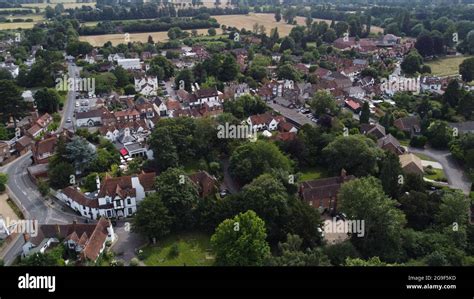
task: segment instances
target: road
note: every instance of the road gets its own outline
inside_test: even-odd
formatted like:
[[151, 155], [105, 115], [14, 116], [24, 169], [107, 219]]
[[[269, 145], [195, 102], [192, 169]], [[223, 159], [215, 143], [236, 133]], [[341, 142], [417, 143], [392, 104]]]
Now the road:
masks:
[[[58, 128], [58, 132], [65, 128], [73, 131], [73, 122], [68, 123], [67, 120], [69, 119], [73, 119], [76, 97], [76, 90], [69, 90], [67, 96], [62, 112], [62, 119], [59, 127]], [[75, 81], [79, 76], [79, 68], [73, 63], [68, 63], [68, 73], [69, 78], [73, 78]]]
[[[30, 152], [16, 160], [0, 168], [0, 172], [8, 174], [9, 179], [7, 184], [10, 197], [17, 203], [21, 204], [19, 208], [24, 212], [26, 219], [33, 220], [38, 220], [38, 224], [63, 224], [70, 223], [74, 220], [81, 222], [81, 218], [71, 212], [66, 210], [58, 204], [53, 202], [47, 203], [38, 191], [36, 186], [31, 180], [27, 173], [27, 169], [32, 163], [32, 154]], [[67, 123], [66, 120], [73, 117], [76, 95], [75, 91], [71, 89], [68, 93], [62, 112], [62, 119], [59, 127], [58, 132], [62, 130], [62, 128], [73, 129], [73, 123]], [[20, 254], [24, 240], [21, 235], [12, 242], [9, 246], [8, 251], [3, 253], [3, 258], [5, 265], [11, 265], [15, 258]], [[69, 78], [75, 78], [79, 75], [78, 70], [72, 63], [68, 63]]]
[[432, 158], [441, 164], [448, 180], [449, 185], [451, 188], [458, 189], [462, 190], [464, 194], [469, 195], [471, 188], [471, 183], [469, 179], [463, 170], [461, 166], [452, 156], [450, 152], [445, 150], [436, 150], [431, 148], [421, 149], [417, 148], [409, 147], [409, 151], [415, 153], [419, 153], [424, 154]]

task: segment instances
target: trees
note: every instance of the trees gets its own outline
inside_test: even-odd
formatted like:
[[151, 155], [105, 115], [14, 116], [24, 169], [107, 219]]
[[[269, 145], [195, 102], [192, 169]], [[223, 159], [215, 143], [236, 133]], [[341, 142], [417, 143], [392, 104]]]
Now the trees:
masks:
[[239, 73], [239, 67], [237, 64], [236, 60], [232, 55], [228, 54], [224, 57], [219, 74], [218, 79], [224, 82], [228, 82], [234, 80]]
[[26, 104], [23, 100], [20, 89], [13, 82], [9, 80], [0, 80], [0, 114], [2, 123], [7, 123], [10, 119], [12, 117], [16, 128], [16, 122], [19, 117], [25, 113], [26, 109]]
[[93, 46], [87, 42], [81, 41], [73, 41], [69, 43], [68, 44], [66, 50], [69, 55], [76, 57], [80, 55], [85, 55], [89, 53], [93, 50]]
[[211, 28], [209, 29], [208, 30], [208, 34], [211, 36], [215, 36], [217, 33], [215, 28]]
[[391, 261], [395, 261], [400, 257], [401, 229], [405, 223], [404, 214], [395, 207], [395, 202], [385, 195], [380, 181], [373, 177], [367, 177], [350, 181], [342, 185], [339, 194], [338, 200], [340, 204], [340, 210], [347, 214], [349, 219], [357, 219], [365, 221], [365, 233], [363, 237], [359, 237], [352, 235], [352, 242], [364, 257], [369, 257], [378, 256], [385, 260]]
[[96, 159], [97, 155], [96, 151], [93, 147], [87, 140], [83, 138], [78, 136], [74, 136], [70, 142], [66, 146], [66, 157], [75, 167], [75, 169], [81, 173], [90, 166], [92, 162]]
[[281, 9], [277, 9], [275, 13], [275, 18], [276, 22], [280, 22], [282, 18], [281, 13]]
[[6, 185], [8, 181], [8, 174], [4, 173], [0, 173], [0, 192], [4, 192], [6, 189]]
[[419, 72], [422, 64], [422, 58], [417, 51], [411, 51], [404, 59], [401, 64], [401, 68], [406, 74], [411, 75], [416, 74], [414, 73]]
[[170, 77], [174, 76], [174, 66], [166, 57], [159, 55], [153, 58], [150, 63], [150, 69], [148, 72], [149, 74], [157, 76], [159, 80], [169, 79]]
[[433, 40], [429, 32], [422, 32], [418, 37], [416, 43], [415, 42], [415, 47], [418, 51], [420, 55], [424, 57], [433, 55], [434, 53], [434, 47]]
[[349, 136], [340, 136], [330, 143], [322, 150], [322, 155], [332, 173], [339, 173], [344, 168], [349, 173], [358, 176], [362, 176], [375, 173], [377, 169], [377, 160], [382, 157], [383, 153], [375, 144], [372, 140], [362, 135], [351, 135]]
[[312, 99], [309, 104], [317, 116], [322, 116], [322, 115], [327, 113], [332, 114], [337, 114], [338, 110], [334, 97], [328, 92], [324, 90], [320, 90], [315, 93]]
[[434, 222], [434, 214], [438, 211], [439, 203], [436, 202], [433, 197], [426, 194], [422, 192], [415, 191], [411, 191], [406, 193], [398, 200], [401, 204], [401, 208], [406, 216], [408, 226], [418, 230], [424, 229]]
[[454, 223], [457, 223], [459, 226], [468, 224], [468, 218], [469, 202], [464, 195], [460, 192], [446, 192], [442, 197], [440, 206], [438, 212], [435, 217], [438, 224], [444, 226], [448, 226], [452, 227]]
[[270, 254], [270, 248], [266, 240], [266, 235], [265, 222], [257, 216], [255, 212], [250, 210], [244, 213], [240, 213], [232, 219], [226, 219], [218, 226], [211, 238], [211, 244], [216, 255], [216, 264], [223, 266], [260, 266], [264, 265], [265, 260]]
[[381, 181], [385, 193], [394, 199], [398, 198], [400, 191], [401, 184], [400, 183], [400, 177], [399, 177], [402, 173], [402, 171], [398, 156], [391, 152], [386, 152], [384, 157], [381, 162], [380, 173], [379, 177]]
[[370, 119], [370, 108], [368, 102], [364, 102], [360, 116], [359, 120], [360, 122], [360, 124], [368, 124]]
[[288, 234], [287, 239], [284, 243], [280, 242], [278, 246], [280, 251], [280, 255], [269, 259], [269, 264], [272, 266], [330, 266], [330, 262], [328, 257], [326, 255], [320, 248], [316, 249], [308, 249], [307, 247], [305, 251], [303, 247], [303, 240], [297, 235]]
[[198, 201], [198, 192], [196, 187], [184, 173], [181, 169], [175, 168], [170, 168], [159, 175], [156, 180], [156, 188], [165, 207], [168, 209], [171, 220], [171, 228], [174, 230], [181, 230], [190, 228], [195, 224], [194, 211]]
[[426, 135], [430, 144], [433, 148], [440, 149], [444, 149], [448, 148], [449, 142], [452, 140], [453, 136], [452, 130], [447, 123], [448, 122], [436, 120], [430, 124], [427, 130]]
[[293, 51], [295, 48], [295, 43], [294, 39], [288, 36], [283, 39], [281, 44], [280, 47], [280, 52], [284, 52], [285, 50], [289, 50]]
[[458, 82], [456, 79], [452, 79], [449, 83], [444, 94], [443, 93], [443, 98], [444, 102], [448, 104], [452, 107], [456, 107], [459, 101], [462, 97], [463, 92], [462, 91]]
[[245, 118], [251, 115], [260, 114], [264, 113], [268, 109], [265, 103], [259, 96], [244, 95], [233, 101], [228, 101], [224, 102], [224, 111], [232, 113], [236, 118], [241, 119]]
[[235, 211], [244, 212], [248, 210], [252, 210], [261, 218], [265, 221], [269, 240], [274, 241], [282, 240], [285, 236], [283, 229], [289, 213], [288, 202], [288, 195], [285, 188], [282, 183], [270, 175], [268, 174], [263, 174], [255, 179], [243, 188], [241, 196], [236, 198], [232, 203], [234, 207]]
[[[183, 69], [185, 70], [180, 71], [176, 77], [175, 80], [175, 85], [178, 90], [179, 87], [180, 89], [182, 85], [186, 91], [190, 92], [192, 91], [191, 86], [191, 85], [195, 83], [194, 75], [193, 75], [192, 71], [188, 69]], [[184, 86], [180, 83], [183, 82], [184, 82]]]
[[249, 183], [256, 177], [272, 169], [280, 169], [288, 171], [292, 171], [292, 162], [282, 153], [281, 153], [277, 146], [272, 143], [261, 141], [257, 141], [244, 144], [235, 149], [230, 158], [229, 170], [232, 176], [242, 183]]
[[34, 94], [35, 105], [36, 104], [38, 111], [45, 113], [47, 112], [48, 113], [52, 114], [58, 111], [59, 107], [59, 104], [61, 100], [59, 95], [57, 91], [55, 89], [47, 88], [43, 88], [39, 90]]
[[153, 193], [146, 196], [138, 205], [137, 211], [132, 221], [132, 230], [145, 236], [151, 239], [155, 238], [159, 239], [167, 235], [170, 231], [170, 227], [172, 223], [172, 217], [170, 217], [169, 212], [163, 202], [159, 193]]
[[474, 57], [466, 59], [460, 64], [459, 69], [459, 73], [461, 74], [463, 81], [468, 82], [474, 80]]
[[277, 72], [278, 78], [283, 79], [291, 80], [295, 82], [300, 80], [301, 76], [301, 75], [298, 70], [289, 63], [285, 63], [285, 64], [279, 66], [277, 70]]
[[52, 188], [60, 189], [64, 188], [70, 185], [70, 176], [75, 174], [73, 166], [69, 163], [65, 161], [62, 161], [56, 157], [57, 162], [50, 161], [48, 169], [48, 176], [50, 180], [50, 184]]
[[126, 70], [121, 66], [116, 66], [112, 73], [114, 74], [117, 80], [116, 82], [116, 86], [118, 87], [122, 87], [122, 88], [132, 83], [133, 81], [133, 75]]

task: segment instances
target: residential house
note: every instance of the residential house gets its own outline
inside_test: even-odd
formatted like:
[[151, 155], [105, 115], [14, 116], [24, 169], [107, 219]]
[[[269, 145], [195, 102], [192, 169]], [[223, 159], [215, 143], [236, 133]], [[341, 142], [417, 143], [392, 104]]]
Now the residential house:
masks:
[[374, 123], [376, 124], [361, 124], [361, 128], [360, 130], [362, 134], [369, 136], [374, 136], [377, 140], [384, 137], [386, 134], [385, 127], [384, 127], [378, 123]]
[[377, 144], [380, 148], [384, 150], [389, 151], [397, 155], [402, 155], [405, 151], [405, 150], [394, 136], [390, 134], [387, 135], [377, 140]]
[[420, 134], [421, 132], [420, 118], [417, 116], [410, 116], [406, 117], [400, 118], [394, 121], [394, 126], [398, 128], [400, 130], [407, 133], [411, 136]]
[[38, 233], [35, 236], [27, 234], [24, 235], [25, 242], [22, 248], [22, 256], [28, 256], [35, 253], [45, 253], [50, 247], [58, 245], [62, 243], [65, 244], [66, 248], [76, 253], [78, 258], [77, 262], [84, 264], [89, 261], [96, 262], [99, 257], [104, 250], [107, 242], [113, 242], [115, 239], [115, 234], [111, 222], [102, 216], [97, 223], [91, 223], [81, 224], [74, 222], [71, 224], [41, 224], [36, 229]]
[[204, 171], [198, 171], [198, 172], [191, 174], [189, 177], [191, 180], [196, 186], [198, 190], [199, 194], [200, 197], [203, 198], [207, 197], [215, 193], [217, 189], [216, 184], [217, 186], [217, 179], [213, 176], [211, 176], [208, 172]]
[[142, 66], [139, 58], [131, 58], [129, 59], [119, 59], [117, 60], [117, 64], [127, 70], [138, 70], [142, 69]]
[[422, 92], [437, 92], [441, 91], [442, 85], [442, 80], [438, 77], [423, 77], [422, 79], [421, 77], [420, 88]]
[[142, 173], [136, 176], [125, 176], [114, 178], [106, 176], [102, 183], [97, 178], [97, 187], [99, 191], [93, 194], [84, 194], [75, 188], [70, 186], [57, 193], [57, 198], [65, 203], [85, 217], [92, 219], [97, 219], [102, 216], [109, 218], [114, 218], [129, 217], [135, 213], [139, 202], [144, 199], [147, 194], [154, 192], [154, 183], [156, 175], [153, 173]]
[[401, 167], [404, 173], [411, 173], [423, 176], [424, 172], [422, 164], [421, 159], [415, 155], [411, 153], [407, 153], [399, 156], [399, 160], [401, 165]]
[[28, 136], [23, 136], [16, 141], [14, 147], [18, 154], [21, 155], [22, 155], [26, 153], [31, 149], [32, 143], [32, 139]]
[[340, 176], [333, 177], [314, 180], [301, 183], [299, 187], [299, 195], [302, 200], [314, 208], [318, 208], [321, 213], [325, 212], [334, 213], [337, 211], [337, 204], [338, 194], [342, 184], [356, 178], [352, 175], [347, 175], [345, 170], [343, 169]]
[[35, 164], [43, 164], [48, 163], [50, 157], [54, 155], [57, 140], [57, 136], [53, 136], [37, 141], [33, 143], [32, 148], [33, 160]]
[[135, 87], [135, 91], [143, 95], [148, 96], [156, 96], [158, 88], [158, 81], [156, 76], [144, 76], [142, 77], [135, 77], [134, 79]]
[[0, 164], [1, 166], [4, 162], [5, 161], [9, 159], [11, 155], [10, 151], [10, 147], [9, 143], [8, 143], [4, 141], [0, 141]]
[[252, 126], [252, 128], [257, 130], [259, 131], [266, 130], [273, 131], [277, 129], [280, 122], [284, 122], [285, 120], [283, 116], [275, 116], [267, 112], [263, 114], [253, 115], [249, 117], [248, 117], [247, 121], [246, 121], [248, 125]]

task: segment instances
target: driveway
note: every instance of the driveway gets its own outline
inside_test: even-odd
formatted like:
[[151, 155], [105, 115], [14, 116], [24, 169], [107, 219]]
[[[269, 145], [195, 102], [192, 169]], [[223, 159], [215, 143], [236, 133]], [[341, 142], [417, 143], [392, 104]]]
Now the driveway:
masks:
[[117, 225], [113, 228], [117, 238], [116, 242], [111, 246], [112, 251], [117, 255], [117, 257], [125, 261], [127, 266], [132, 258], [136, 257], [135, 250], [146, 244], [147, 243], [147, 239], [138, 234], [130, 231], [130, 222], [126, 221], [117, 221]]
[[437, 150], [430, 148], [421, 149], [417, 148], [409, 147], [409, 151], [415, 153], [419, 153], [424, 154], [432, 158], [442, 165], [444, 171], [448, 180], [449, 185], [451, 188], [458, 189], [462, 190], [464, 194], [469, 195], [471, 188], [471, 182], [461, 166], [452, 156], [450, 152], [446, 150]]

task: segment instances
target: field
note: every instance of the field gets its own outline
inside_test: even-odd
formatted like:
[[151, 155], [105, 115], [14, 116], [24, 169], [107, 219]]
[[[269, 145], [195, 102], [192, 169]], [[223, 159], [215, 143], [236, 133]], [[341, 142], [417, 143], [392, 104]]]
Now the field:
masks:
[[445, 76], [458, 75], [459, 73], [459, 65], [466, 59], [470, 57], [468, 56], [458, 56], [454, 57], [449, 57], [436, 60], [428, 62], [427, 65], [431, 67], [432, 74], [434, 75], [441, 76]]
[[[220, 25], [224, 25], [234, 27], [241, 29], [252, 30], [255, 23], [265, 26], [267, 35], [273, 27], [277, 27], [279, 32], [280, 36], [285, 36], [289, 34], [293, 26], [285, 23], [284, 21], [276, 22], [273, 14], [251, 13], [248, 15], [235, 15], [213, 16], [219, 23]], [[114, 46], [124, 42], [124, 34], [109, 34], [107, 35], [80, 36], [80, 40], [89, 42], [94, 46], [101, 46], [108, 41], [111, 41]], [[130, 33], [130, 41], [133, 42], [139, 41], [146, 42], [150, 34], [155, 42], [168, 40], [167, 32], [147, 32], [145, 33]], [[304, 26], [305, 18], [301, 17], [297, 17], [297, 23]], [[207, 29], [199, 29], [197, 33], [207, 35]], [[384, 29], [372, 26], [372, 32], [378, 32]], [[98, 22], [89, 22], [85, 25], [94, 25]], [[219, 34], [223, 31], [217, 28], [217, 33]], [[329, 24], [330, 24], [330, 20], [323, 20]], [[315, 19], [315, 21], [322, 21], [319, 19]]]
[[65, 9], [80, 7], [84, 6], [88, 6], [95, 7], [96, 3], [95, 2], [87, 3], [71, 3], [71, 1], [66, 1], [68, 2], [62, 1], [56, 1], [53, 3], [34, 3], [22, 4], [22, 7], [27, 8], [33, 8], [37, 7], [43, 10], [48, 6], [50, 6], [54, 8], [58, 3], [62, 2], [63, 5]]
[[33, 22], [20, 22], [18, 23], [0, 23], [0, 30], [17, 29], [28, 29], [33, 28], [33, 26], [37, 23]]
[[[199, 233], [183, 233], [183, 234], [171, 236], [157, 242], [157, 245], [153, 246], [148, 246], [143, 249], [142, 260], [145, 265], [152, 266], [209, 266], [213, 264], [214, 258], [209, 254], [210, 246], [210, 237], [207, 235]], [[177, 248], [177, 253], [173, 254], [172, 249], [173, 247]]]
[[[109, 40], [113, 45], [117, 45], [121, 43], [125, 43], [124, 34], [109, 34], [107, 35], [101, 35], [81, 36], [79, 40], [88, 42], [94, 46], [101, 46]], [[163, 41], [168, 40], [167, 32], [148, 32], [144, 33], [130, 33], [130, 42], [147, 42], [149, 34], [153, 37], [154, 42]], [[207, 34], [207, 29], [197, 29], [198, 34]], [[215, 29], [219, 35], [221, 33], [221, 29]], [[189, 32], [192, 30], [188, 30]]]
[[[274, 14], [256, 13], [251, 13], [245, 16], [239, 15], [233, 15], [213, 16], [222, 25], [231, 26], [239, 29], [244, 28], [247, 30], [252, 30], [255, 23], [265, 26], [268, 35], [273, 27], [277, 27], [279, 32], [280, 36], [285, 36], [289, 34], [293, 26], [285, 23], [282, 19], [279, 23], [275, 21]], [[296, 20], [298, 25], [305, 25], [305, 17], [297, 17]], [[372, 26], [371, 31], [375, 33], [383, 32], [383, 28]], [[315, 22], [323, 21], [329, 24], [332, 22], [330, 20], [314, 19]]]

